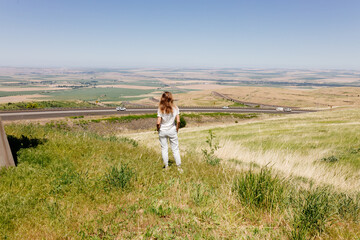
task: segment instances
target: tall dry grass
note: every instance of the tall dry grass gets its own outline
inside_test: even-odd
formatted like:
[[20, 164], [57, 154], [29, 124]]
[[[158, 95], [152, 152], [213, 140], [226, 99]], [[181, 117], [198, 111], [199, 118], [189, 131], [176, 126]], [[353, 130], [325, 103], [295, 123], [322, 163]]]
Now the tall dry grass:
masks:
[[[232, 124], [223, 124], [181, 129], [179, 135], [180, 147], [183, 153], [188, 152], [201, 153], [205, 146], [205, 142], [209, 129], [213, 129], [219, 142], [220, 148], [215, 152], [216, 156], [224, 160], [235, 160], [244, 164], [236, 164], [239, 169], [248, 168], [250, 164], [256, 164], [260, 166], [270, 166], [287, 177], [299, 177], [307, 179], [316, 185], [330, 185], [340, 190], [349, 191], [360, 189], [360, 156], [356, 153], [360, 145], [360, 112], [356, 109], [340, 109], [335, 111], [328, 111], [298, 115], [275, 116], [270, 118], [255, 119]], [[156, 132], [144, 132], [127, 135], [133, 138], [157, 151], [160, 151]], [[321, 160], [334, 155], [339, 161], [332, 163]]]
[[338, 189], [349, 191], [355, 191], [360, 189], [360, 172], [355, 172], [348, 166], [336, 164], [329, 165], [319, 161], [323, 157], [331, 150], [317, 149], [308, 152], [308, 154], [301, 154], [287, 149], [281, 150], [276, 150], [256, 151], [250, 150], [240, 144], [230, 140], [223, 140], [219, 143], [222, 147], [215, 152], [216, 156], [222, 159], [235, 159], [243, 163], [247, 163], [247, 165], [239, 165], [238, 168], [248, 168], [252, 164], [256, 164], [260, 166], [269, 166], [276, 170], [280, 171], [285, 177], [302, 177], [312, 181], [315, 185], [330, 185]]

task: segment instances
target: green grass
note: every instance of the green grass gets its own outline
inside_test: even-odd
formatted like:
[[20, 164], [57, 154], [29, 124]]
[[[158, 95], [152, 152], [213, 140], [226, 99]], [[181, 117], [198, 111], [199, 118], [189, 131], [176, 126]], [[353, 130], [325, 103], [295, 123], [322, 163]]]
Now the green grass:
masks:
[[[86, 124], [91, 122], [95, 123], [104, 122], [117, 123], [126, 122], [130, 122], [135, 120], [144, 119], [149, 119], [153, 118], [153, 119], [157, 118], [157, 114], [139, 114], [137, 115], [128, 115], [117, 117], [113, 116], [104, 118], [88, 120], [82, 120], [81, 122], [82, 124]], [[181, 128], [186, 126], [186, 123], [182, 116], [180, 116], [180, 122], [181, 120], [180, 127]], [[79, 117], [71, 117], [74, 119], [78, 118], [82, 118], [81, 116]]]
[[331, 217], [335, 214], [335, 210], [337, 199], [333, 199], [334, 195], [330, 193], [327, 189], [322, 189], [320, 188], [300, 194], [298, 198], [295, 198], [295, 202], [297, 202], [298, 206], [294, 208], [295, 212], [293, 222], [293, 229], [291, 232], [291, 239], [308, 239], [309, 237], [313, 237], [319, 234], [325, 230], [327, 224], [331, 223]]
[[52, 108], [82, 108], [86, 107], [87, 108], [96, 107], [96, 105], [95, 104], [83, 101], [73, 102], [75, 101], [41, 101], [37, 102], [24, 102], [12, 103], [0, 104], [0, 110], [15, 110], [28, 109], [32, 109], [37, 108], [35, 109]]
[[249, 107], [246, 105], [241, 103], [235, 102], [232, 104], [228, 106], [231, 107]]
[[240, 119], [249, 119], [258, 117], [258, 114], [254, 113], [241, 114], [235, 113], [228, 113], [220, 112], [217, 112], [213, 113], [184, 113], [180, 114], [184, 117], [191, 118], [211, 117], [219, 118], [222, 117], [232, 117]]
[[259, 173], [253, 172], [253, 170], [250, 170], [236, 179], [235, 179], [234, 183], [233, 190], [238, 197], [242, 204], [246, 205], [250, 207], [264, 208], [269, 210], [273, 210], [278, 208], [282, 208], [289, 204], [286, 198], [289, 196], [289, 191], [286, 186], [279, 177], [272, 175], [271, 170], [263, 167]]
[[124, 189], [122, 190], [129, 188], [129, 186], [133, 177], [134, 173], [132, 169], [130, 168], [125, 164], [126, 165], [121, 165], [119, 168], [114, 166], [109, 169], [104, 178], [104, 184], [105, 190], [111, 190], [112, 188], [119, 189]]
[[[42, 125], [36, 124], [12, 124], [6, 126], [6, 133], [19, 141], [37, 142], [17, 150], [18, 166], [0, 170], [0, 237], [11, 239], [55, 239], [59, 238], [80, 239], [138, 239], [142, 238], [165, 239], [247, 239], [281, 239], [295, 237], [298, 227], [306, 229], [300, 233], [307, 237], [319, 236], [326, 238], [356, 238], [360, 233], [357, 223], [359, 210], [359, 198], [353, 194], [338, 193], [328, 189], [326, 195], [318, 197], [321, 192], [303, 189], [292, 179], [285, 179], [267, 170], [238, 171], [221, 165], [212, 166], [201, 160], [201, 156], [193, 152], [183, 153], [182, 158], [184, 174], [177, 172], [172, 156], [170, 160], [170, 170], [163, 172], [161, 154], [129, 138], [112, 136], [104, 136], [84, 131], [76, 131], [59, 123]], [[309, 227], [307, 220], [315, 223]], [[332, 206], [326, 213], [325, 206]], [[197, 140], [206, 142], [206, 138]], [[335, 220], [336, 224], [330, 225]]]
[[68, 118], [73, 119], [80, 119], [85, 117], [82, 115], [80, 116], [71, 116]]
[[157, 118], [157, 114], [141, 114], [137, 115], [128, 115], [124, 116], [116, 117], [115, 116], [98, 119], [89, 120], [89, 121], [94, 122], [99, 122], [103, 121], [108, 122], [129, 122], [134, 120], [143, 119], [153, 118]]

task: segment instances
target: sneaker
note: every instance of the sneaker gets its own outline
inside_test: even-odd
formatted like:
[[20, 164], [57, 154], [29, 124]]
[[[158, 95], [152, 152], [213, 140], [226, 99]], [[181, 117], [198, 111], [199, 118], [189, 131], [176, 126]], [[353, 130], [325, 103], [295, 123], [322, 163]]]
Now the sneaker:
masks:
[[163, 166], [163, 170], [167, 171], [169, 168], [168, 166]]
[[183, 173], [183, 169], [180, 167], [176, 168], [178, 169], [178, 172], [182, 174]]

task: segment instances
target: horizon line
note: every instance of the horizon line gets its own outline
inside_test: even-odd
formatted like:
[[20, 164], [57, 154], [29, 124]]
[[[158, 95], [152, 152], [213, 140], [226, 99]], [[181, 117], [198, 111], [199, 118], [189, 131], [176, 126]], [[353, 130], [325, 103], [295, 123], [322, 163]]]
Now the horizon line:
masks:
[[294, 66], [290, 67], [282, 66], [248, 66], [236, 67], [232, 66], [226, 67], [221, 66], [217, 67], [211, 66], [195, 66], [191, 67], [187, 66], [35, 66], [37, 65], [32, 66], [10, 65], [0, 65], [0, 68], [12, 68], [35, 69], [63, 69], [61, 68], [70, 69], [128, 69], [188, 69], [197, 70], [195, 69], [201, 70], [224, 69], [276, 69], [299, 70], [345, 70], [360, 71], [360, 68], [348, 67], [332, 67], [328, 66], [320, 67], [300, 66], [296, 67]]

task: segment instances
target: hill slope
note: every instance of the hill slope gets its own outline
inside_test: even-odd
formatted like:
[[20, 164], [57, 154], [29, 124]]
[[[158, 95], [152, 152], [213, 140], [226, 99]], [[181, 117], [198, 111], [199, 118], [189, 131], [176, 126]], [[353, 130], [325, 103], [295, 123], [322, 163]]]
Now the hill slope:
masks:
[[[63, 125], [49, 124], [43, 126], [36, 124], [12, 124], [5, 127], [14, 150], [21, 148], [16, 154], [18, 163], [16, 168], [2, 169], [0, 173], [0, 233], [3, 238], [18, 239], [54, 239], [61, 238], [84, 239], [117, 239], [130, 238], [187, 239], [205, 238], [214, 239], [250, 237], [254, 239], [293, 238], [317, 236], [324, 238], [359, 238], [360, 230], [356, 222], [359, 218], [360, 200], [356, 193], [343, 194], [327, 188], [316, 188], [300, 187], [297, 179], [285, 179], [268, 169], [255, 167], [251, 170], [239, 171], [224, 164], [207, 164], [201, 154], [191, 151], [182, 155], [184, 174], [179, 174], [173, 164], [168, 172], [162, 170], [161, 156], [155, 151], [129, 138], [110, 136], [103, 136], [82, 130], [75, 131]], [[206, 144], [201, 147], [211, 150]], [[309, 227], [308, 221], [315, 223]]]

